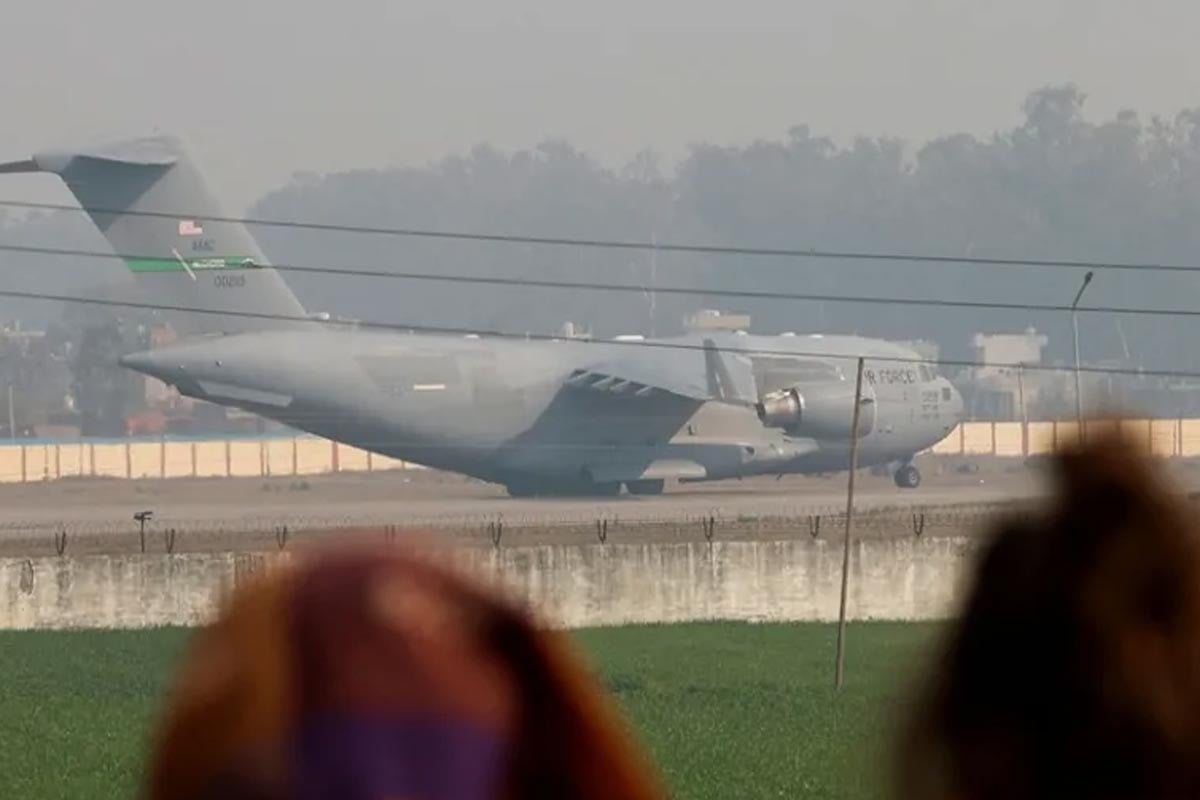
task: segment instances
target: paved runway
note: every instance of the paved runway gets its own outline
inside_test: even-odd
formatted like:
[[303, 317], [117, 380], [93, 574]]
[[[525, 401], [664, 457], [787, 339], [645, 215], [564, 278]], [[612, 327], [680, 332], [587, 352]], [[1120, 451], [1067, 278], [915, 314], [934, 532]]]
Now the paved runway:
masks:
[[[188, 530], [265, 531], [283, 525], [296, 529], [393, 525], [409, 528], [483, 525], [501, 518], [507, 527], [586, 525], [603, 518], [625, 522], [672, 522], [712, 515], [723, 520], [839, 513], [845, 509], [845, 477], [760, 479], [680, 487], [662, 496], [591, 499], [511, 499], [495, 488], [453, 476], [411, 473], [367, 476], [336, 476], [302, 479], [233, 479], [146, 481], [62, 481], [49, 484], [0, 487], [0, 538], [21, 537], [63, 529], [84, 534], [131, 531], [135, 511], [153, 510], [155, 526]], [[885, 477], [861, 477], [856, 507], [865, 510], [894, 507], [988, 504], [1029, 496], [1037, 486], [1028, 474], [950, 475], [932, 479], [919, 490], [898, 490]]]

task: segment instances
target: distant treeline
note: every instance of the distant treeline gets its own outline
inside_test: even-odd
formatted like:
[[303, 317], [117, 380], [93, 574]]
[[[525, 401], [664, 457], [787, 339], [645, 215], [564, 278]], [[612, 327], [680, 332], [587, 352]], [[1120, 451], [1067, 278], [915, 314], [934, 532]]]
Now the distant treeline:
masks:
[[[1131, 110], [1099, 123], [1085, 118], [1085, 95], [1073, 86], [1036, 90], [1024, 101], [1021, 124], [985, 139], [955, 133], [918, 146], [889, 138], [865, 138], [839, 145], [801, 125], [782, 137], [733, 148], [697, 144], [678, 165], [664, 165], [651, 153], [640, 154], [621, 169], [606, 168], [567, 143], [554, 140], [514, 154], [484, 146], [424, 167], [365, 169], [327, 175], [297, 174], [290, 184], [265, 196], [249, 211], [254, 216], [351, 224], [558, 236], [953, 255], [1089, 259], [1200, 264], [1200, 108], [1168, 118], [1143, 119]], [[265, 228], [256, 232], [270, 256], [280, 263], [444, 273], [855, 295], [1070, 303], [1082, 273], [1028, 268], [722, 257], [412, 239]], [[933, 338], [952, 356], [967, 356], [972, 333], [1036, 326], [1050, 335], [1052, 356], [1066, 361], [1070, 352], [1067, 315], [788, 302], [474, 286], [298, 274], [289, 279], [309, 306], [352, 317], [518, 331], [552, 331], [569, 319], [602, 334], [679, 331], [683, 313], [702, 306], [752, 312], [757, 330], [853, 331], [899, 338]], [[1085, 360], [1129, 358], [1146, 366], [1200, 368], [1200, 355], [1191, 344], [1200, 332], [1200, 322], [1182, 318], [1087, 316], [1082, 321]], [[1200, 309], [1200, 276], [1102, 272], [1083, 303]], [[5, 229], [4, 239], [95, 238], [56, 217]]]

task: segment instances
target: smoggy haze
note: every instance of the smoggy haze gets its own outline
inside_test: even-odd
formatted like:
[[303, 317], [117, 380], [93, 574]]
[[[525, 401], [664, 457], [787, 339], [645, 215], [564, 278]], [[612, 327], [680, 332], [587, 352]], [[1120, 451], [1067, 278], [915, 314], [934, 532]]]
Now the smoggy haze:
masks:
[[[230, 206], [241, 209], [300, 169], [316, 171], [422, 163], [487, 142], [507, 150], [561, 137], [606, 163], [622, 163], [644, 147], [678, 158], [692, 141], [739, 144], [760, 137], [778, 137], [800, 122], [841, 142], [859, 134], [899, 136], [915, 143], [956, 130], [981, 135], [1016, 124], [1027, 91], [1049, 83], [1074, 82], [1087, 91], [1089, 114], [1104, 118], [1127, 106], [1149, 116], [1200, 104], [1200, 48], [1194, 46], [1200, 8], [1185, 2], [1134, 4], [1117, 0], [1014, 0], [1004, 3], [765, 0], [735, 4], [684, 0], [576, 4], [552, 0], [513, 0], [507, 3], [355, 0], [334, 3], [114, 0], [103, 3], [18, 3], [6, 8], [0, 35], [0, 93], [5, 105], [0, 157], [16, 157], [48, 144], [165, 129], [186, 134]], [[9, 180], [2, 195], [66, 199], [53, 181]]]

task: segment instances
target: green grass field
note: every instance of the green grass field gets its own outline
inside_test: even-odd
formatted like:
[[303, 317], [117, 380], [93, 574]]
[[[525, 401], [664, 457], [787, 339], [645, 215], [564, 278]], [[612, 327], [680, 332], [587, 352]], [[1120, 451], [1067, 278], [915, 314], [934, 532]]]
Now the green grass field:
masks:
[[[795, 625], [691, 624], [582, 631], [576, 636], [624, 707], [640, 739], [653, 755], [677, 798], [867, 798], [880, 796], [882, 767], [896, 699], [902, 695], [914, 664], [935, 630], [931, 625], [854, 624], [849, 631], [847, 684], [840, 696], [831, 689], [835, 627], [815, 624]], [[188, 637], [185, 630], [158, 630], [136, 632], [0, 633], [0, 798], [112, 798], [135, 796], [147, 739], [173, 665]]]

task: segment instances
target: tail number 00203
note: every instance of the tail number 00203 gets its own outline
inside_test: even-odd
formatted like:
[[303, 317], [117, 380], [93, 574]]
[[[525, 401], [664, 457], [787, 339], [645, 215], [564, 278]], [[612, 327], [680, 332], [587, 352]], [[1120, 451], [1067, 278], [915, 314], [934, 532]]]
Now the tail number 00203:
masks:
[[215, 287], [220, 288], [241, 288], [245, 286], [246, 280], [245, 275], [217, 275], [213, 277]]

